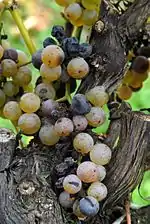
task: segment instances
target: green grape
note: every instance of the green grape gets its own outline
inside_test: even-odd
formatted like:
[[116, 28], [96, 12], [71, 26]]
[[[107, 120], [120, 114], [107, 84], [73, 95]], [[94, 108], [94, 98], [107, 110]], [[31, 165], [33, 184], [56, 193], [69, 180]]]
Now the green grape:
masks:
[[25, 93], [20, 99], [20, 107], [24, 112], [28, 113], [32, 113], [37, 111], [40, 107], [41, 100], [40, 100], [39, 96], [33, 93]]
[[18, 126], [20, 129], [24, 134], [30, 135], [34, 134], [39, 131], [41, 124], [40, 118], [35, 114], [33, 113], [27, 114], [29, 113], [24, 113], [26, 114], [21, 115], [18, 121]]
[[0, 61], [2, 59], [4, 52], [4, 47], [3, 49], [2, 45], [0, 45]]
[[18, 56], [18, 60], [17, 65], [20, 66], [25, 64], [29, 62], [29, 58], [23, 51], [19, 50], [17, 50]]
[[77, 216], [79, 220], [85, 220], [87, 216], [81, 213], [79, 206], [79, 200], [76, 200], [73, 205], [73, 211], [74, 215], [76, 215]]
[[73, 205], [75, 198], [70, 196], [70, 194], [64, 191], [60, 193], [62, 194], [59, 195], [59, 201], [60, 205], [64, 208], [71, 208]]
[[5, 104], [6, 100], [6, 96], [4, 92], [0, 89], [0, 108]]
[[42, 143], [42, 144], [51, 146], [56, 144], [59, 140], [59, 137], [56, 132], [53, 125], [44, 125], [46, 126], [42, 126], [39, 132], [39, 137]]
[[76, 0], [55, 0], [56, 3], [61, 6], [65, 7], [72, 3], [76, 2]]
[[108, 190], [107, 192], [107, 188], [103, 183], [97, 182], [95, 182], [91, 184], [87, 191], [88, 196], [91, 196], [97, 199], [98, 202], [99, 200], [99, 202], [106, 198], [107, 194]]
[[107, 104], [107, 103], [109, 99], [109, 97], [105, 90], [106, 89], [102, 86], [97, 86], [95, 87], [90, 90], [85, 94], [88, 101], [94, 105], [95, 106], [101, 107], [106, 104]]
[[104, 165], [108, 164], [111, 158], [112, 154], [111, 149], [105, 144], [100, 143], [96, 143], [93, 147], [93, 148], [90, 152], [90, 157], [91, 161], [98, 165]]
[[122, 100], [126, 100], [130, 99], [132, 95], [132, 91], [130, 87], [126, 85], [122, 84], [124, 85], [120, 85], [122, 86], [118, 87], [117, 92], [118, 97]]
[[63, 181], [63, 186], [64, 190], [70, 194], [74, 194], [78, 193], [81, 189], [82, 187], [82, 183], [80, 179], [75, 175], [73, 174], [69, 174], [71, 175], [66, 176]]
[[37, 85], [35, 89], [35, 93], [39, 96], [41, 100], [54, 99], [56, 95], [56, 92], [54, 88], [51, 84], [41, 83]]
[[98, 8], [100, 5], [101, 0], [91, 0], [93, 1], [89, 0], [81, 0], [81, 2], [84, 8], [89, 9], [87, 10], [92, 10]]
[[92, 107], [89, 113], [85, 115], [86, 119], [88, 120], [88, 124], [93, 127], [97, 127], [104, 123], [106, 118], [105, 113], [100, 107]]
[[2, 69], [2, 75], [5, 77], [10, 77], [16, 75], [17, 71], [17, 65], [13, 60], [9, 59], [4, 59], [4, 61], [3, 59], [1, 63]]
[[42, 62], [46, 65], [51, 68], [57, 67], [57, 66], [61, 65], [64, 60], [65, 56], [63, 51], [59, 46], [55, 45], [50, 45], [48, 46], [43, 49], [41, 57], [42, 57]]
[[24, 85], [28, 85], [31, 81], [32, 77], [32, 71], [27, 67], [29, 66], [23, 66], [19, 68], [17, 73], [13, 78], [13, 82], [17, 85], [23, 87]]
[[52, 82], [58, 80], [60, 78], [62, 70], [61, 71], [61, 66], [59, 66], [52, 68], [49, 67], [43, 63], [40, 68], [40, 74], [44, 80], [46, 80], [48, 82]]
[[72, 133], [74, 128], [73, 123], [69, 118], [63, 117], [59, 119], [58, 119], [55, 124], [54, 126], [55, 128], [56, 133], [60, 136], [68, 136]]
[[91, 26], [92, 25], [96, 22], [98, 18], [98, 14], [96, 10], [90, 10], [86, 9], [83, 11], [82, 18], [82, 19], [85, 25]]
[[80, 133], [76, 135], [73, 141], [73, 145], [76, 150], [77, 151], [83, 154], [88, 154], [86, 153], [90, 152], [94, 145], [94, 141], [92, 137], [87, 133]]
[[6, 95], [7, 96], [11, 97], [17, 95], [17, 94], [19, 91], [19, 87], [15, 85], [14, 85], [12, 81], [8, 81], [4, 83], [3, 90]]
[[3, 113], [6, 118], [13, 121], [17, 121], [21, 115], [22, 113], [20, 107], [18, 103], [14, 101], [10, 101], [6, 103], [3, 109]]
[[73, 59], [68, 63], [67, 67], [67, 71], [70, 76], [77, 79], [81, 79], [85, 77], [89, 72], [89, 66], [87, 62], [82, 58], [80, 57], [78, 57]]
[[82, 163], [78, 166], [77, 171], [77, 175], [81, 181], [85, 182], [86, 183], [91, 183], [97, 181], [99, 177], [98, 174], [99, 176], [96, 164], [90, 161], [87, 161]]
[[97, 165], [97, 169], [99, 174], [98, 176], [99, 176], [98, 180], [99, 178], [99, 181], [103, 181], [106, 175], [106, 171], [105, 167], [101, 165]]
[[64, 13], [65, 17], [70, 20], [75, 21], [81, 17], [82, 13], [82, 9], [80, 5], [81, 4], [75, 3], [70, 4], [68, 7], [65, 8]]

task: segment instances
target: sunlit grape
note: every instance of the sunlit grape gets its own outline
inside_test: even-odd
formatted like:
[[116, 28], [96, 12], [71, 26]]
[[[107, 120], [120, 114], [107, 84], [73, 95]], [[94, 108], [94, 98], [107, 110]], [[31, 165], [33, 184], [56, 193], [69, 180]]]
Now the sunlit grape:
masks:
[[99, 204], [97, 200], [93, 197], [92, 196], [88, 196], [86, 197], [81, 199], [79, 203], [79, 207], [81, 212], [85, 215], [89, 217], [93, 217], [94, 216], [98, 213], [99, 209]]
[[78, 193], [81, 189], [82, 187], [82, 183], [80, 179], [75, 175], [73, 174], [69, 174], [71, 175], [66, 176], [63, 181], [63, 186], [64, 190], [70, 194], [74, 194]]
[[4, 61], [3, 59], [1, 63], [2, 69], [2, 75], [5, 77], [10, 77], [16, 75], [17, 71], [17, 65], [13, 60], [9, 59], [4, 59]]
[[70, 76], [77, 79], [81, 79], [85, 77], [89, 72], [89, 66], [87, 62], [82, 58], [80, 57], [76, 57], [78, 58], [74, 58], [68, 63], [67, 67], [67, 71]]
[[75, 3], [73, 3], [69, 5], [65, 8], [64, 13], [65, 17], [70, 20], [75, 21], [79, 18], [80, 18], [80, 17], [82, 14], [82, 9], [80, 5], [81, 4]]
[[40, 74], [42, 77], [44, 79], [48, 82], [52, 82], [58, 80], [60, 78], [62, 70], [61, 72], [61, 66], [59, 66], [52, 68], [49, 67], [43, 63], [41, 67], [40, 68]]
[[82, 181], [86, 183], [90, 183], [94, 182], [98, 180], [98, 173], [96, 164], [90, 161], [87, 161], [82, 163], [78, 166], [77, 171], [77, 175], [80, 179]]
[[47, 47], [43, 49], [42, 53], [41, 57], [42, 55], [42, 60], [44, 64], [51, 68], [57, 67], [57, 66], [61, 65], [65, 57], [63, 50], [58, 46], [56, 45], [51, 45], [47, 46]]
[[97, 165], [98, 175], [99, 173], [98, 177], [99, 176], [98, 180], [99, 178], [99, 181], [103, 181], [103, 179], [104, 179], [106, 175], [106, 171], [105, 167], [101, 165]]
[[13, 81], [16, 85], [21, 86], [27, 85], [31, 82], [32, 76], [32, 72], [29, 68], [28, 66], [23, 66], [19, 68], [17, 74], [13, 77]]
[[6, 95], [7, 96], [11, 97], [16, 95], [19, 91], [19, 87], [15, 85], [14, 85], [12, 81], [8, 81], [4, 83], [3, 90]]
[[42, 99], [40, 100], [53, 99], [54, 99], [56, 94], [54, 87], [50, 84], [42, 83], [41, 83], [37, 85], [35, 89], [35, 93]]
[[73, 145], [76, 150], [77, 151], [83, 154], [87, 154], [92, 148], [94, 144], [93, 138], [87, 133], [80, 133], [76, 135], [73, 141]]
[[59, 119], [58, 119], [55, 124], [55, 129], [58, 135], [61, 136], [66, 136], [70, 135], [71, 132], [73, 132], [74, 127], [72, 122], [69, 118], [63, 117]]
[[84, 25], [84, 23], [82, 17], [82, 15], [79, 19], [75, 20], [76, 21], [70, 20], [70, 22], [71, 24], [77, 27], [80, 27]]
[[64, 208], [71, 208], [73, 206], [75, 198], [70, 196], [70, 194], [64, 191], [59, 195], [59, 200], [58, 198], [60, 205]]
[[130, 87], [126, 85], [122, 85], [118, 87], [117, 92], [118, 97], [123, 100], [128, 100], [132, 95], [132, 91]]
[[104, 123], [106, 118], [105, 112], [99, 107], [92, 107], [89, 113], [85, 115], [86, 119], [88, 120], [88, 124], [93, 127], [97, 127]]
[[59, 140], [59, 137], [55, 130], [53, 125], [46, 125], [42, 127], [41, 128], [39, 132], [39, 137], [42, 143], [42, 144], [51, 146], [56, 144]]
[[85, 25], [91, 26], [92, 25], [95, 23], [98, 17], [98, 14], [96, 10], [91, 10], [85, 9], [83, 12], [82, 19]]
[[29, 113], [24, 113], [26, 114], [21, 115], [18, 121], [18, 125], [21, 131], [25, 134], [29, 135], [34, 134], [40, 129], [41, 123], [40, 119], [36, 114], [32, 113], [28, 114]]
[[102, 201], [105, 197], [106, 199], [107, 193], [107, 188], [103, 183], [97, 182], [93, 182], [95, 183], [92, 183], [88, 189], [87, 193], [89, 197], [90, 196], [91, 196], [97, 199], [97, 201]]
[[18, 103], [14, 101], [10, 101], [6, 103], [3, 109], [3, 113], [6, 118], [10, 120], [14, 121], [18, 120], [22, 113]]
[[40, 107], [40, 101], [41, 103], [39, 96], [33, 93], [25, 93], [20, 99], [20, 107], [24, 112], [28, 113], [32, 113], [37, 111]]
[[88, 100], [89, 101], [95, 106], [101, 107], [106, 104], [107, 104], [107, 103], [109, 99], [109, 97], [105, 90], [106, 89], [102, 86], [97, 86], [93, 88], [86, 93], [86, 97]]
[[100, 143], [96, 143], [93, 147], [93, 148], [90, 152], [90, 157], [91, 161], [98, 165], [104, 165], [108, 164], [111, 158], [112, 154], [111, 149], [105, 144]]
[[29, 62], [29, 57], [26, 55], [28, 54], [26, 54], [22, 51], [17, 49], [18, 56], [18, 60], [17, 65], [20, 66]]
[[86, 118], [84, 117], [86, 116], [78, 115], [76, 116], [75, 116], [72, 118], [74, 126], [76, 131], [84, 131], [87, 127], [88, 123]]
[[4, 105], [6, 100], [6, 96], [4, 92], [0, 89], [0, 108]]

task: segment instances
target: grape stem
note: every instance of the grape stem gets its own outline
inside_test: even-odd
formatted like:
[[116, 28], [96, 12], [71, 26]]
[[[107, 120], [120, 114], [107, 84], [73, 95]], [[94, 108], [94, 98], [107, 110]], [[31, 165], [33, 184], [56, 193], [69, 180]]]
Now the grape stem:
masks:
[[130, 203], [128, 199], [127, 199], [125, 203], [126, 217], [127, 224], [131, 224], [131, 220], [130, 207]]
[[70, 83], [66, 83], [65, 89], [66, 87], [65, 96], [56, 100], [56, 102], [63, 102], [67, 100], [69, 103], [70, 105], [72, 101], [72, 98], [70, 92]]
[[28, 61], [30, 62], [27, 62], [18, 66], [18, 68], [28, 65], [32, 63], [32, 61]]
[[80, 39], [80, 43], [89, 43], [91, 35], [92, 30], [92, 26], [90, 26], [84, 25], [81, 32]]
[[36, 52], [36, 49], [32, 40], [30, 37], [30, 36], [27, 29], [26, 28], [20, 15], [20, 13], [16, 5], [13, 5], [8, 9], [12, 16], [22, 36], [26, 45], [27, 45], [27, 47], [31, 55]]

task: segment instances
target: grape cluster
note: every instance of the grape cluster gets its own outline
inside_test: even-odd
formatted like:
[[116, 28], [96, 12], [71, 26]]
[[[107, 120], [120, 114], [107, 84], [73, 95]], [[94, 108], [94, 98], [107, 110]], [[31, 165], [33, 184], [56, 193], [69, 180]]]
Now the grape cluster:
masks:
[[98, 12], [100, 1], [98, 0], [92, 0], [94, 1], [88, 0], [55, 0], [57, 4], [63, 7], [64, 7], [64, 17], [73, 25], [79, 27], [84, 25], [91, 26], [95, 23], [98, 18]]
[[130, 61], [130, 66], [123, 79], [122, 84], [118, 87], [117, 92], [118, 97], [122, 100], [127, 100], [131, 97], [133, 92], [135, 92], [139, 90], [143, 87], [144, 81], [147, 80], [149, 71], [150, 71], [150, 47], [148, 46], [143, 46], [136, 51], [136, 55], [132, 54], [132, 57], [128, 58], [132, 61]]

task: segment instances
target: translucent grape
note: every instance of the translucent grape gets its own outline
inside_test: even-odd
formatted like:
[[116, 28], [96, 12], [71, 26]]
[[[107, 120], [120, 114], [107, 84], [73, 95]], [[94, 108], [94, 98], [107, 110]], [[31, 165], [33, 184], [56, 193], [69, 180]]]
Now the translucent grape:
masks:
[[32, 76], [32, 72], [29, 68], [28, 66], [23, 66], [19, 68], [17, 74], [13, 77], [13, 81], [16, 85], [21, 86], [27, 85], [31, 82]]
[[91, 196], [97, 199], [98, 202], [99, 200], [99, 202], [106, 198], [107, 194], [108, 190], [107, 192], [107, 188], [103, 183], [97, 182], [93, 182], [95, 183], [92, 183], [88, 189], [87, 193], [89, 197], [90, 196]]
[[97, 86], [93, 88], [86, 93], [86, 97], [88, 101], [89, 101], [95, 106], [101, 107], [106, 104], [107, 104], [107, 103], [109, 99], [109, 97], [105, 90], [106, 89], [102, 86]]
[[16, 75], [17, 71], [17, 65], [13, 60], [9, 59], [4, 59], [4, 61], [3, 59], [1, 63], [2, 69], [2, 75], [5, 77], [10, 77]]
[[82, 15], [79, 19], [75, 20], [76, 21], [70, 20], [70, 22], [71, 24], [77, 27], [83, 26], [84, 24], [82, 17]]
[[72, 3], [76, 1], [77, 0], [55, 0], [56, 3], [61, 6], [65, 7]]
[[77, 171], [77, 175], [80, 179], [82, 181], [86, 183], [90, 183], [94, 182], [98, 180], [98, 172], [96, 164], [90, 161], [87, 161], [82, 163], [78, 166]]
[[41, 100], [40, 100], [39, 96], [33, 93], [25, 93], [20, 99], [20, 107], [23, 111], [27, 113], [31, 113], [35, 112], [40, 108], [40, 104]]
[[81, 79], [85, 77], [89, 72], [89, 66], [87, 62], [82, 58], [80, 57], [78, 57], [73, 59], [68, 63], [67, 67], [67, 71], [70, 76], [77, 79]]
[[85, 215], [89, 217], [93, 217], [94, 216], [98, 213], [99, 209], [99, 204], [97, 200], [93, 197], [92, 196], [88, 196], [86, 197], [81, 199], [79, 203], [79, 207], [81, 212]]
[[22, 51], [21, 50], [17, 50], [18, 58], [18, 60], [17, 65], [20, 66], [29, 62], [29, 57], [26, 55], [28, 54], [26, 54]]
[[90, 152], [94, 145], [94, 142], [92, 137], [87, 133], [80, 133], [76, 135], [73, 141], [73, 145], [76, 150], [77, 151], [83, 154], [88, 154], [86, 153]]
[[0, 89], [0, 108], [4, 105], [6, 100], [6, 96], [4, 92]]
[[58, 198], [60, 205], [64, 208], [71, 208], [73, 206], [75, 198], [70, 196], [70, 194], [64, 191], [59, 195], [59, 200]]
[[10, 101], [6, 103], [3, 109], [3, 113], [6, 118], [13, 121], [17, 121], [21, 115], [22, 113], [18, 103], [14, 101]]
[[81, 0], [81, 2], [84, 8], [91, 10], [96, 9], [99, 5], [99, 0], [92, 0], [92, 3], [91, 0]]
[[90, 112], [87, 114], [85, 116], [88, 121], [88, 124], [93, 127], [97, 127], [104, 123], [106, 118], [105, 112], [99, 107], [92, 107]]
[[61, 65], [64, 60], [65, 56], [63, 51], [59, 46], [55, 45], [51, 45], [47, 46], [47, 47], [43, 49], [42, 53], [41, 57], [42, 55], [42, 60], [44, 64], [51, 68], [57, 67], [57, 66]]
[[7, 96], [11, 97], [16, 95], [19, 91], [19, 87], [15, 85], [14, 85], [12, 81], [8, 81], [4, 83], [3, 90], [6, 95]]
[[56, 94], [54, 87], [50, 84], [42, 83], [41, 83], [37, 85], [35, 89], [35, 93], [43, 100], [50, 99], [54, 99]]
[[123, 100], [127, 100], [130, 99], [131, 95], [132, 97], [132, 91], [130, 87], [126, 85], [120, 85], [122, 86], [118, 87], [117, 92], [118, 97]]
[[0, 45], [0, 61], [3, 56], [4, 52], [4, 48]]
[[39, 132], [39, 137], [42, 143], [42, 144], [51, 146], [56, 144], [59, 140], [59, 137], [55, 130], [53, 125], [46, 125], [42, 127], [41, 128]]
[[86, 118], [85, 117], [81, 115], [76, 115], [78, 116], [74, 116], [72, 120], [73, 120], [74, 128], [75, 126], [75, 131], [84, 131], [87, 127], [88, 123]]
[[97, 169], [99, 174], [98, 176], [99, 176], [98, 180], [99, 178], [99, 181], [103, 181], [106, 175], [106, 171], [105, 167], [101, 165], [97, 165]]
[[58, 135], [61, 136], [69, 136], [73, 131], [74, 127], [72, 122], [69, 118], [63, 117], [59, 119], [58, 119], [55, 124], [54, 127], [55, 125], [55, 129]]
[[41, 107], [42, 115], [46, 116], [50, 116], [51, 112], [55, 109], [58, 104], [56, 101], [49, 99], [44, 101], [43, 100]]
[[69, 174], [71, 175], [66, 176], [63, 181], [63, 186], [64, 190], [70, 194], [74, 194], [78, 193], [81, 189], [82, 187], [82, 183], [80, 179], [75, 175], [73, 174]]
[[73, 3], [69, 5], [67, 5], [69, 6], [65, 8], [64, 13], [65, 17], [70, 20], [75, 21], [79, 18], [80, 18], [80, 17], [82, 14], [82, 10], [81, 6], [77, 3]]
[[59, 66], [52, 68], [49, 67], [43, 63], [41, 67], [40, 68], [40, 74], [42, 77], [43, 78], [48, 82], [52, 82], [58, 80], [60, 78], [62, 70], [61, 72], [61, 66]]
[[7, 49], [5, 49], [3, 57], [3, 59], [10, 59], [14, 61], [15, 62], [19, 61], [18, 60], [18, 54], [16, 50], [17, 49], [9, 48]]
[[90, 26], [94, 24], [98, 18], [98, 14], [96, 10], [91, 10], [85, 9], [83, 12], [82, 17], [82, 21], [83, 19], [84, 24]]
[[105, 144], [100, 143], [96, 143], [93, 148], [90, 152], [90, 157], [91, 161], [98, 165], [104, 165], [108, 164], [111, 158], [112, 154], [111, 149]]
[[73, 213], [77, 216], [79, 220], [84, 220], [87, 216], [81, 213], [79, 206], [79, 200], [76, 200], [73, 205]]
[[29, 113], [24, 113], [26, 114], [21, 115], [18, 121], [18, 126], [23, 133], [29, 135], [35, 134], [40, 128], [41, 124], [40, 118], [35, 114], [33, 113], [27, 114]]

